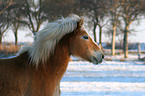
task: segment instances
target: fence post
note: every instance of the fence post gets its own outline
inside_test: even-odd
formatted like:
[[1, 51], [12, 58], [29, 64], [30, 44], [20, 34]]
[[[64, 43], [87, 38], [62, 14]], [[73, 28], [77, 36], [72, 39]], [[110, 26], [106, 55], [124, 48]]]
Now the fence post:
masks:
[[141, 51], [140, 44], [139, 42], [138, 44], [138, 60], [140, 60]]

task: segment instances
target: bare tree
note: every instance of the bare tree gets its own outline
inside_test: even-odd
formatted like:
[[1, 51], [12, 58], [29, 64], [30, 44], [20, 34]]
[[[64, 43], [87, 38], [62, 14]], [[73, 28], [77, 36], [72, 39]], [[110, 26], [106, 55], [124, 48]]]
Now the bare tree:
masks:
[[22, 17], [19, 11], [20, 11], [19, 8], [20, 8], [22, 4], [19, 3], [23, 3], [17, 0], [14, 0], [15, 3], [10, 7], [9, 11], [11, 15], [10, 19], [11, 27], [12, 30], [14, 34], [15, 40], [15, 45], [17, 46], [18, 42], [18, 38], [17, 34], [18, 36], [18, 31], [22, 25], [23, 24], [19, 21], [23, 18]]
[[9, 21], [9, 12], [5, 10], [8, 8], [13, 4], [13, 0], [5, 0], [7, 1], [1, 0], [0, 3], [0, 44], [2, 44], [2, 39], [3, 35], [7, 30], [8, 29], [10, 24]]
[[0, 44], [2, 44], [2, 38], [4, 33], [6, 32], [10, 25], [9, 20], [10, 15], [8, 11], [4, 11], [1, 15], [0, 13]]
[[34, 0], [25, 0], [24, 5], [23, 3], [23, 7], [21, 7], [21, 12], [23, 15], [23, 20], [21, 20], [22, 23], [29, 27], [29, 28], [34, 35], [35, 35], [35, 33], [39, 31], [41, 25], [45, 22], [50, 21], [57, 18], [59, 16], [66, 16], [71, 13], [72, 13], [73, 7], [70, 6], [73, 6], [75, 0], [62, 0], [65, 2], [63, 2], [59, 0], [36, 0], [38, 1]]
[[102, 33], [102, 29], [106, 23], [104, 21], [104, 17], [106, 16], [107, 12], [107, 5], [106, 7], [107, 3], [106, 0], [80, 0], [80, 3], [82, 7], [81, 9], [82, 9], [86, 10], [83, 12], [87, 13], [84, 15], [87, 15], [90, 19], [91, 17], [92, 24], [93, 22], [93, 27], [94, 41], [97, 42], [96, 33], [96, 29], [98, 25], [99, 28], [99, 43], [100, 47], [102, 47], [101, 42], [102, 44], [102, 37], [101, 39]]
[[18, 22], [12, 21], [12, 29], [14, 34], [15, 40], [15, 44], [17, 47], [18, 41], [18, 31], [20, 27], [21, 24]]
[[0, 29], [0, 46], [2, 43], [2, 39], [3, 35], [7, 30], [9, 28], [9, 24], [1, 24]]
[[125, 42], [123, 44], [124, 48], [123, 46], [124, 50], [124, 57], [127, 58], [128, 58], [128, 35], [130, 31], [129, 28], [132, 22], [136, 20], [138, 20], [139, 17], [142, 12], [140, 11], [142, 11], [140, 7], [140, 4], [141, 6], [143, 2], [144, 4], [145, 2], [144, 0], [122, 0], [120, 1], [121, 7], [121, 16], [123, 19], [125, 25], [124, 28], [124, 38], [123, 42]]
[[19, 22], [28, 27], [33, 34], [34, 35], [39, 31], [40, 27], [44, 21], [45, 23], [45, 21], [49, 19], [46, 17], [44, 12], [42, 12], [42, 6], [43, 8], [42, 1], [44, 0], [24, 0], [23, 3], [19, 8], [19, 12], [21, 12], [18, 14], [21, 14], [22, 18]]
[[110, 15], [111, 23], [113, 31], [112, 29], [111, 33], [112, 31], [112, 47], [111, 54], [114, 55], [115, 55], [115, 42], [116, 32], [118, 25], [120, 22], [119, 18], [120, 16], [121, 11], [120, 10], [120, 1], [118, 0], [111, 0], [108, 2], [109, 6], [109, 11], [108, 11]]

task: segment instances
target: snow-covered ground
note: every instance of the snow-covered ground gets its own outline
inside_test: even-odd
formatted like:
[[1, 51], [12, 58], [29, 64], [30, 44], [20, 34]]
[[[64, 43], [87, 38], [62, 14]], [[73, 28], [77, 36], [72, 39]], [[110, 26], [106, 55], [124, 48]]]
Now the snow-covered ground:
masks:
[[61, 84], [61, 96], [145, 96], [145, 62], [143, 61], [104, 61], [102, 64], [98, 65], [94, 65], [91, 63], [84, 61], [71, 61], [69, 64], [67, 71], [62, 79]]
[[[115, 61], [113, 60], [117, 61], [115, 60], [119, 61], [121, 60], [128, 61], [133, 61], [138, 60], [138, 55], [136, 54], [128, 54], [128, 58], [124, 58], [124, 54], [120, 54], [120, 55], [111, 56], [107, 55], [105, 58], [105, 59], [109, 59]], [[141, 58], [145, 58], [145, 54], [141, 54], [140, 57]]]

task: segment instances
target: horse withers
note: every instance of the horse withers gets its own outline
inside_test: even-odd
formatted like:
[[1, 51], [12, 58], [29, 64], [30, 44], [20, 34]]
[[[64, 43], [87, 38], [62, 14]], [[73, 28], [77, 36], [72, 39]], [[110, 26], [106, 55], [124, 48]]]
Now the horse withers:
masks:
[[80, 57], [86, 60], [95, 64], [101, 63], [103, 58], [104, 58], [104, 54], [103, 53], [96, 43], [94, 43], [88, 34], [85, 30], [83, 26], [83, 19], [78, 16], [74, 14], [71, 15], [65, 18], [56, 20], [56, 21], [48, 23], [43, 30], [39, 31], [36, 35], [36, 39], [33, 45], [31, 46], [26, 46], [21, 49], [18, 56], [17, 56], [13, 58], [5, 59], [0, 59], [0, 96], [59, 96], [59, 86], [61, 79], [67, 68], [70, 57], [72, 55]]

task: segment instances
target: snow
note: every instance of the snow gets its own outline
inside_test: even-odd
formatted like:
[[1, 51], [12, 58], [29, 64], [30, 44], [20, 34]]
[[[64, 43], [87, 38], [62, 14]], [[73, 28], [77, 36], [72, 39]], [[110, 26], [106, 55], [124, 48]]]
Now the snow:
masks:
[[93, 64], [86, 61], [70, 61], [66, 73], [65, 72], [64, 76], [61, 81], [61, 96], [145, 96], [145, 62], [143, 61], [104, 61], [102, 64], [98, 65], [93, 65]]
[[[138, 60], [138, 55], [136, 54], [128, 54], [128, 58], [124, 58], [124, 54], [119, 54], [121, 55], [109, 56], [110, 55], [106, 56], [107, 59], [116, 60], [121, 60], [122, 59], [126, 61], [131, 61]], [[142, 54], [141, 53], [140, 58], [144, 58], [145, 56], [145, 54]]]

